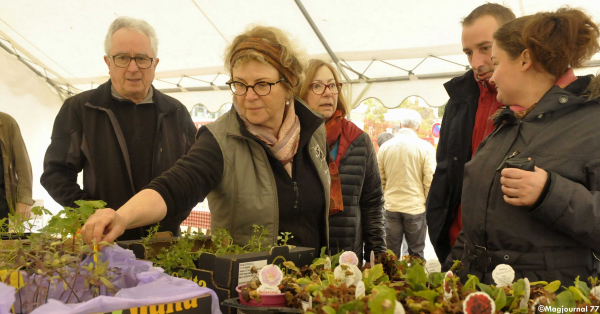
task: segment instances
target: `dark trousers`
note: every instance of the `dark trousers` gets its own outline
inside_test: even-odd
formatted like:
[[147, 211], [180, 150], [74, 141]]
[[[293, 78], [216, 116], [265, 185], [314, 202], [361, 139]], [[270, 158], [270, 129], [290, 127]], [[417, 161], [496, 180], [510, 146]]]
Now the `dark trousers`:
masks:
[[392, 212], [387, 210], [385, 211], [386, 219], [386, 238], [387, 248], [391, 250], [399, 257], [402, 244], [403, 236], [405, 237], [408, 248], [408, 253], [411, 255], [417, 256], [424, 259], [424, 252], [427, 229], [425, 212], [421, 214], [415, 215], [406, 214], [398, 212]]

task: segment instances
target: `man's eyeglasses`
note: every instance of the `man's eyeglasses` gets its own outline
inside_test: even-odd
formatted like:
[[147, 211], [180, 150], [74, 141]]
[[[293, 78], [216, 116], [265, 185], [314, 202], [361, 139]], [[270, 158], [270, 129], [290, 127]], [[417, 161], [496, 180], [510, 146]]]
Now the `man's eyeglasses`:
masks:
[[144, 57], [140, 56], [136, 57], [132, 57], [125, 55], [114, 55], [112, 56], [114, 64], [118, 67], [123, 68], [127, 68], [130, 64], [131, 60], [135, 60], [136, 65], [141, 69], [146, 69], [151, 67], [153, 63], [154, 58]]
[[341, 83], [331, 83], [327, 84], [319, 83], [311, 83], [309, 86], [311, 90], [314, 94], [321, 95], [324, 93], [327, 88], [329, 88], [332, 94], [338, 94], [343, 84]]
[[263, 81], [256, 82], [254, 85], [247, 85], [241, 82], [237, 81], [231, 81], [226, 83], [230, 88], [233, 93], [238, 96], [244, 96], [247, 92], [248, 88], [252, 88], [257, 95], [261, 96], [265, 96], [269, 94], [272, 86], [277, 84], [284, 80], [283, 78], [274, 83]]

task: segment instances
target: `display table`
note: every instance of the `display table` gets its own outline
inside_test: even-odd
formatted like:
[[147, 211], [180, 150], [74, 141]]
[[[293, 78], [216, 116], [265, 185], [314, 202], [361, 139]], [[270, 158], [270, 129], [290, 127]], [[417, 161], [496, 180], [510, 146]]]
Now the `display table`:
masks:
[[187, 231], [190, 232], [192, 227], [197, 228], [201, 231], [202, 230], [206, 235], [210, 235], [210, 231], [211, 217], [209, 211], [201, 210], [192, 210], [186, 220], [184, 220], [181, 224], [182, 227], [187, 227]]

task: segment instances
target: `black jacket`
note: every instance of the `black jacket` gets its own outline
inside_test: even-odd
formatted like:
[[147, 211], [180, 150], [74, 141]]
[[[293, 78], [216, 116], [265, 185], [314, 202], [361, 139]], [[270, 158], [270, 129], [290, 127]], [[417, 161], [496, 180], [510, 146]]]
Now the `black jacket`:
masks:
[[[491, 274], [497, 264], [509, 264], [516, 270], [516, 279], [526, 277], [531, 281], [547, 281], [560, 280], [564, 286], [570, 286], [577, 275], [584, 279], [595, 275], [592, 250], [600, 251], [600, 154], [600, 135], [595, 128], [600, 114], [600, 103], [598, 99], [591, 101], [578, 97], [588, 85], [590, 77], [582, 77], [564, 89], [555, 86], [547, 92], [528, 115], [522, 120], [516, 119], [509, 109], [505, 109], [500, 126], [482, 142], [473, 158], [465, 167], [465, 176], [462, 195], [463, 228], [449, 258], [462, 260], [465, 267], [464, 274], [469, 273], [479, 276], [482, 281], [488, 284], [493, 282]], [[504, 202], [500, 180], [503, 160], [514, 153], [519, 158], [532, 158], [538, 167], [548, 172], [549, 181], [546, 192], [534, 207], [516, 207]]]
[[430, 238], [432, 244], [440, 261], [444, 261], [451, 250], [449, 235], [449, 230], [461, 200], [464, 166], [472, 157], [472, 136], [480, 91], [472, 69], [460, 77], [456, 77], [444, 84], [446, 90], [450, 98], [447, 104], [442, 121], [440, 135], [436, 155], [437, 166], [434, 174], [426, 204], [426, 216]]
[[371, 140], [367, 133], [362, 133], [348, 148], [341, 160], [339, 170], [342, 188], [344, 211], [329, 217], [330, 233], [330, 243], [332, 254], [336, 254], [339, 250], [354, 251], [361, 262], [363, 259], [363, 242], [364, 244], [364, 256], [369, 257], [372, 250], [377, 254], [382, 253], [386, 251], [383, 211], [384, 200], [376, 154]]
[[[326, 246], [325, 193], [316, 168], [311, 161], [309, 145], [312, 136], [323, 123], [322, 119], [316, 116], [302, 104], [296, 101], [295, 109], [301, 125], [299, 147], [293, 158], [293, 180], [289, 175], [281, 163], [273, 154], [265, 143], [249, 132], [233, 107], [231, 109], [237, 116], [241, 133], [245, 137], [260, 144], [268, 158], [270, 169], [273, 173], [277, 189], [276, 194], [279, 207], [279, 225], [278, 232], [290, 232], [293, 237], [288, 244], [306, 247], [311, 247], [320, 252], [321, 247]], [[157, 178], [147, 187], [160, 193], [167, 205], [167, 216], [178, 215], [181, 208], [185, 208], [201, 201], [222, 181], [224, 170], [224, 160], [222, 150], [214, 136], [205, 125], [198, 132], [197, 140], [187, 155], [177, 162], [174, 167]], [[235, 217], [237, 222], [241, 221], [252, 222], [261, 221], [261, 217], [256, 217], [255, 212], [240, 213], [245, 218]], [[216, 209], [211, 209], [213, 217]], [[248, 243], [236, 243], [242, 245]]]
[[[117, 209], [138, 192], [134, 187], [128, 148], [120, 125], [114, 113], [110, 108], [113, 100], [111, 93], [111, 82], [107, 81], [94, 90], [87, 91], [67, 99], [56, 117], [51, 138], [51, 143], [46, 152], [41, 183], [51, 196], [62, 206], [73, 206], [75, 200], [103, 200], [107, 202], [107, 207]], [[152, 159], [152, 177], [158, 176], [169, 168], [189, 150], [195, 139], [196, 128], [186, 108], [178, 101], [154, 89], [153, 100], [158, 112], [155, 140], [154, 152], [147, 157]], [[179, 235], [179, 225], [188, 215], [191, 207], [182, 209], [179, 215], [161, 221], [161, 231], [169, 231]], [[144, 228], [137, 228], [126, 231], [118, 240], [138, 239], [144, 236]], [[83, 169], [83, 191], [77, 183], [77, 176]]]

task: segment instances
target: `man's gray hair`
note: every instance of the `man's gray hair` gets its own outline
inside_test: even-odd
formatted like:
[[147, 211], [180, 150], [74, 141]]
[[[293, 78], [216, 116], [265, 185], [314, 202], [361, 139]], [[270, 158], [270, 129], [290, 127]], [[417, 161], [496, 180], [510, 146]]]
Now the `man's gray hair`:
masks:
[[150, 41], [151, 48], [156, 59], [158, 51], [158, 39], [156, 33], [154, 29], [150, 24], [143, 20], [124, 16], [121, 16], [114, 20], [109, 27], [108, 33], [105, 38], [104, 47], [105, 52], [107, 56], [110, 56], [110, 52], [112, 41], [112, 35], [118, 30], [124, 28], [135, 30], [149, 37]]
[[402, 114], [400, 121], [403, 128], [409, 128], [415, 130], [417, 130], [420, 125], [421, 125], [422, 121], [421, 115], [416, 111], [411, 109], [406, 109]]

